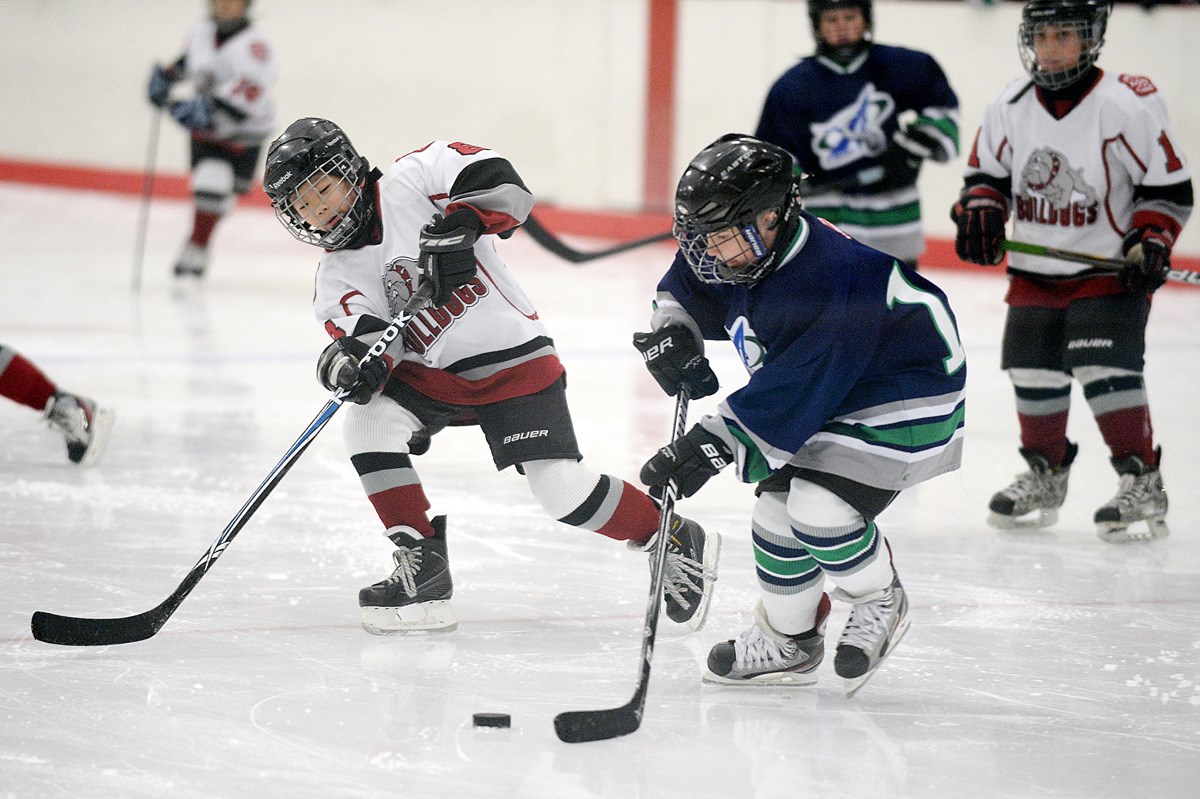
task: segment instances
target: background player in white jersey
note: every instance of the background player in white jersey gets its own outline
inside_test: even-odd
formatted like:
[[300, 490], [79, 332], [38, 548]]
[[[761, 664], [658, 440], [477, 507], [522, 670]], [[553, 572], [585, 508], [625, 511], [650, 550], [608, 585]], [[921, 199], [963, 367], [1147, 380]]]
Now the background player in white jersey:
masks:
[[789, 152], [751, 137], [730, 134], [701, 151], [684, 172], [676, 192], [674, 234], [681, 248], [658, 287], [651, 333], [634, 336], [652, 374], [670, 395], [686, 384], [692, 397], [715, 393], [718, 382], [702, 353], [704, 339], [732, 341], [750, 374], [747, 384], [726, 396], [717, 410], [645, 463], [640, 478], [650, 486], [676, 481], [681, 497], [690, 496], [723, 467], [735, 464], [740, 480], [759, 483], [750, 525], [761, 599], [751, 629], [711, 649], [704, 679], [715, 683], [812, 685], [824, 654], [824, 630], [831, 603], [823, 588], [826, 577], [837, 587], [834, 596], [854, 604], [837, 648], [834, 668], [852, 694], [897, 646], [908, 627], [908, 600], [892, 563], [891, 550], [874, 520], [903, 488], [958, 468], [961, 459], [966, 361], [944, 293], [897, 258], [867, 247], [800, 208], [799, 170]]
[[785, 72], [772, 86], [765, 101], [755, 136], [789, 150], [811, 176], [805, 185], [805, 210], [835, 223], [862, 242], [915, 265], [924, 248], [917, 180], [924, 159], [945, 163], [959, 154], [958, 100], [936, 60], [925, 52], [873, 43], [872, 0], [808, 0], [809, 15], [818, 50]]
[[[479, 424], [498, 470], [515, 465], [546, 512], [561, 522], [643, 546], [658, 529], [658, 509], [650, 497], [619, 478], [594, 472], [582, 465], [565, 396], [565, 370], [537, 313], [495, 248], [493, 236], [509, 236], [531, 211], [534, 199], [510, 163], [491, 150], [459, 142], [434, 141], [399, 158], [382, 174], [357, 153], [343, 131], [329, 120], [308, 118], [295, 121], [268, 149], [264, 185], [281, 222], [299, 240], [325, 249], [316, 278], [315, 313], [334, 341], [318, 359], [318, 377], [328, 389], [351, 388], [343, 429], [353, 464], [389, 538], [396, 544], [394, 574], [359, 593], [364, 627], [373, 634], [453, 629], [457, 622], [451, 607], [452, 585], [447, 558], [445, 516], [428, 517], [430, 505], [410, 457], [427, 447], [428, 437], [449, 424]], [[699, 629], [708, 607], [720, 540], [692, 521], [673, 518], [665, 580], [668, 617]], [[433, 284], [432, 304], [413, 318], [403, 339], [360, 369], [359, 361], [421, 284]]]
[[[210, 239], [219, 220], [252, 185], [261, 153], [261, 144], [274, 129], [274, 99], [275, 65], [272, 47], [247, 17], [251, 0], [209, 0], [210, 16], [199, 23], [189, 35], [184, 54], [168, 67], [154, 65], [147, 91], [152, 104], [166, 108], [174, 119], [190, 132], [191, 181], [194, 198], [193, 228], [176, 261], [173, 272], [180, 277], [202, 277], [208, 265]], [[189, 99], [170, 100], [171, 86], [185, 80], [190, 82], [195, 92]]]
[[95, 463], [103, 453], [107, 443], [114, 415], [111, 410], [101, 407], [93, 399], [63, 391], [38, 367], [11, 347], [0, 344], [0, 395], [20, 404], [42, 412], [46, 421], [65, 436], [69, 460], [87, 466]]
[[[1024, 7], [1018, 39], [1021, 58], [1029, 78], [1014, 81], [987, 107], [965, 170], [965, 186], [952, 214], [958, 226], [956, 248], [961, 259], [990, 266], [1001, 262], [1006, 223], [1012, 208], [1013, 239], [1110, 258], [1128, 257], [1131, 263], [1118, 275], [1060, 260], [1015, 253], [1009, 255], [1008, 309], [1001, 363], [1014, 383], [1023, 457], [1030, 468], [990, 500], [990, 522], [999, 527], [1052, 524], [1065, 499], [1069, 472], [1078, 447], [1066, 438], [1072, 379], [1079, 381], [1119, 476], [1119, 490], [1094, 516], [1100, 538], [1112, 542], [1169, 534], [1164, 519], [1168, 504], [1159, 469], [1162, 450], [1155, 445], [1143, 375], [1146, 327], [1152, 293], [1164, 283], [1173, 245], [1194, 204], [1190, 173], [1171, 133], [1162, 96], [1148, 77], [1107, 73], [1095, 65], [1104, 40], [1111, 4], [1097, 0], [1033, 0]], [[1129, 524], [1145, 520], [1147, 529], [1130, 532]]]

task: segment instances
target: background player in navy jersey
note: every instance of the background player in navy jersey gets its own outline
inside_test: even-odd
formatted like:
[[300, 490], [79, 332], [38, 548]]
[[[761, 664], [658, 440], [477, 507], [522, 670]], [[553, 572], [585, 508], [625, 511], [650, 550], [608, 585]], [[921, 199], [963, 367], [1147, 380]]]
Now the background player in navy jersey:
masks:
[[986, 109], [964, 173], [965, 186], [952, 214], [958, 225], [956, 248], [961, 259], [990, 266], [1001, 262], [1006, 224], [1012, 209], [1013, 240], [1131, 261], [1119, 275], [1075, 263], [1017, 253], [1009, 254], [1008, 308], [1001, 363], [1015, 387], [1022, 455], [1030, 468], [991, 499], [989, 522], [1002, 528], [1053, 524], [1066, 496], [1069, 472], [1079, 448], [1066, 437], [1072, 378], [1080, 383], [1118, 474], [1118, 493], [1093, 514], [1099, 537], [1110, 542], [1167, 535], [1167, 499], [1160, 472], [1161, 449], [1155, 445], [1143, 369], [1150, 295], [1164, 283], [1172, 247], [1194, 204], [1190, 173], [1169, 129], [1165, 102], [1149, 77], [1107, 73], [1097, 66], [1112, 4], [1098, 0], [1032, 0], [1024, 8], [1017, 42], [1027, 76], [1010, 83]]
[[[176, 277], [202, 277], [208, 267], [210, 239], [221, 217], [233, 207], [237, 197], [250, 190], [261, 155], [261, 144], [274, 128], [274, 96], [275, 66], [273, 49], [247, 16], [251, 0], [208, 0], [210, 15], [190, 32], [183, 54], [169, 66], [154, 65], [148, 85], [149, 102], [167, 109], [173, 118], [190, 132], [191, 181], [194, 198], [193, 228], [174, 265]], [[190, 98], [172, 101], [169, 96], [174, 83], [187, 80], [195, 91]]]
[[[314, 311], [333, 341], [318, 360], [317, 375], [327, 389], [350, 389], [342, 428], [353, 465], [389, 539], [396, 545], [393, 574], [359, 593], [363, 627], [374, 634], [454, 629], [458, 622], [450, 603], [453, 589], [447, 557], [446, 516], [429, 517], [430, 504], [413, 463], [414, 437], [429, 436], [451, 424], [479, 424], [498, 470], [515, 465], [546, 512], [557, 521], [645, 547], [658, 528], [659, 510], [649, 496], [619, 478], [594, 472], [582, 464], [566, 399], [564, 367], [538, 314], [494, 246], [495, 236], [507, 236], [525, 220], [535, 200], [511, 164], [492, 150], [460, 142], [435, 141], [396, 159], [383, 174], [358, 154], [342, 129], [328, 120], [307, 117], [294, 122], [268, 148], [264, 185], [280, 221], [299, 241], [324, 249], [316, 277]], [[667, 616], [697, 629], [703, 623], [715, 579], [720, 538], [678, 515], [673, 518], [665, 574]], [[359, 362], [423, 282], [434, 286], [431, 305], [414, 316], [404, 335], [361, 369]]]
[[959, 102], [934, 57], [920, 51], [873, 43], [872, 0], [808, 0], [809, 15], [818, 50], [785, 72], [772, 86], [765, 101], [755, 136], [790, 151], [811, 176], [805, 186], [805, 210], [838, 225], [858, 240], [915, 265], [924, 248], [917, 180], [922, 161], [948, 162], [959, 153]]
[[684, 172], [676, 192], [674, 233], [681, 249], [658, 287], [651, 333], [634, 335], [651, 373], [670, 395], [685, 385], [693, 398], [716, 393], [718, 381], [703, 355], [704, 340], [730, 340], [747, 367], [749, 382], [726, 396], [717, 410], [646, 462], [640, 477], [651, 487], [675, 480], [681, 496], [690, 496], [722, 468], [733, 465], [741, 481], [758, 483], [751, 527], [761, 600], [751, 629], [711, 648], [705, 679], [712, 682], [813, 684], [824, 653], [823, 634], [831, 602], [823, 587], [827, 577], [853, 608], [838, 645], [834, 668], [851, 694], [867, 680], [908, 629], [908, 602], [876, 518], [904, 488], [959, 467], [961, 457], [966, 361], [944, 293], [900, 260], [859, 243], [831, 224], [800, 209], [799, 171], [791, 155], [777, 146], [734, 133], [701, 150]]

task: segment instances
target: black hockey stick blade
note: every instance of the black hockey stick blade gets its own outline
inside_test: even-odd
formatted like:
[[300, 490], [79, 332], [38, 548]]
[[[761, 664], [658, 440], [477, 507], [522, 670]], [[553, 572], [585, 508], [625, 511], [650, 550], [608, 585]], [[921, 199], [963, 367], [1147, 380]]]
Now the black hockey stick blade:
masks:
[[628, 242], [598, 251], [586, 252], [572, 248], [548, 230], [531, 214], [521, 226], [538, 244], [553, 254], [572, 263], [578, 264], [618, 254], [647, 245], [672, 239], [672, 232], [666, 232]]
[[639, 728], [644, 710], [646, 689], [642, 685], [629, 704], [617, 708], [597, 710], [568, 711], [558, 714], [554, 720], [555, 732], [561, 740], [568, 743], [578, 743], [612, 739], [633, 733]]
[[152, 610], [139, 614], [121, 618], [79, 618], [38, 611], [33, 614], [31, 621], [32, 632], [35, 639], [48, 643], [67, 646], [98, 646], [122, 644], [140, 641], [154, 636], [170, 617], [185, 597], [177, 592]]

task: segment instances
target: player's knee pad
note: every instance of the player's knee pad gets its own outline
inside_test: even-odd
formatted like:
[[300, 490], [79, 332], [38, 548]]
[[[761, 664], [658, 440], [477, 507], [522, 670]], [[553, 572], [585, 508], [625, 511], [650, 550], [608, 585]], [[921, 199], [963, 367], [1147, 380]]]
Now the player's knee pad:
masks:
[[791, 524], [787, 507], [787, 494], [776, 492], [765, 492], [758, 497], [752, 511], [751, 521], [753, 530], [781, 539], [792, 539]]
[[343, 438], [351, 456], [368, 452], [383, 452], [408, 453], [409, 442], [414, 432], [420, 430], [423, 426], [419, 419], [406, 409], [387, 397], [377, 396], [367, 405], [348, 404], [343, 405]]
[[227, 211], [234, 200], [234, 185], [235, 179], [233, 167], [228, 161], [212, 158], [204, 158], [195, 165], [192, 172], [192, 188], [198, 208], [211, 213], [223, 213]]
[[787, 500], [787, 511], [792, 528], [801, 533], [825, 537], [841, 532], [852, 532], [863, 527], [867, 521], [860, 512], [830, 490], [797, 477], [793, 478]]
[[602, 476], [586, 468], [578, 461], [566, 459], [526, 461], [522, 465], [532, 494], [548, 514], [557, 519], [569, 515], [584, 505], [597, 489]]
[[1024, 368], [1009, 368], [1008, 372], [1010, 380], [1017, 388], [1042, 389], [1055, 389], [1070, 388], [1072, 376], [1064, 372], [1044, 369]]

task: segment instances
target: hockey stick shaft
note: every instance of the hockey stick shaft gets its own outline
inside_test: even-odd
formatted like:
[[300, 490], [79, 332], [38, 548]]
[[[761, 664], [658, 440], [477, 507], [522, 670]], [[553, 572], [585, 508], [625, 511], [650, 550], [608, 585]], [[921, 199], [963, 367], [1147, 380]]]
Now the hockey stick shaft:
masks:
[[[140, 614], [117, 618], [85, 618], [65, 616], [38, 611], [33, 614], [31, 621], [32, 633], [37, 640], [49, 643], [72, 646], [99, 646], [126, 643], [147, 639], [156, 634], [214, 564], [258, 508], [340, 408], [349, 392], [342, 388], [331, 398], [288, 450], [178, 586], [159, 606]], [[417, 291], [360, 363], [379, 356], [390, 342], [402, 335], [409, 321], [423, 307], [432, 291], [432, 286], [427, 284]]]
[[614, 255], [655, 243], [670, 240], [674, 237], [670, 231], [628, 242], [598, 251], [586, 252], [572, 248], [548, 230], [531, 214], [521, 226], [536, 242], [551, 253], [572, 263], [579, 264]]
[[134, 259], [132, 269], [132, 289], [135, 294], [140, 291], [143, 263], [149, 216], [157, 167], [157, 154], [163, 110], [156, 108], [153, 114], [149, 135], [148, 149], [143, 179], [143, 189], [135, 238]]
[[[1006, 240], [1003, 246], [1007, 251], [1052, 258], [1065, 261], [1084, 264], [1107, 271], [1118, 272], [1124, 269], [1129, 262], [1123, 259], [1109, 258], [1070, 251], [1020, 241]], [[1173, 268], [1168, 271], [1167, 281], [1195, 286], [1200, 286], [1200, 273]]]
[[[555, 717], [554, 724], [557, 735], [563, 742], [574, 743], [609, 739], [632, 733], [639, 728], [643, 714], [648, 690], [655, 639], [663, 592], [667, 545], [677, 491], [677, 485], [672, 481], [665, 487], [653, 553], [651, 585], [642, 636], [639, 681], [630, 702], [618, 708], [564, 712]], [[684, 388], [676, 398], [673, 440], [684, 436], [689, 399], [687, 392]]]

